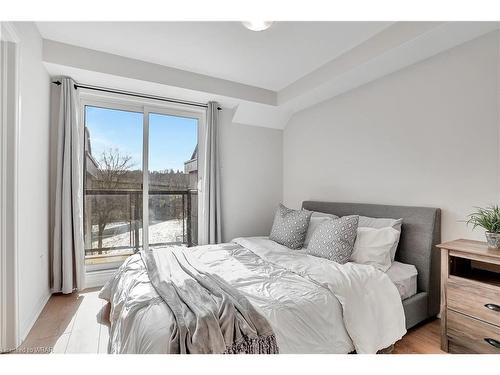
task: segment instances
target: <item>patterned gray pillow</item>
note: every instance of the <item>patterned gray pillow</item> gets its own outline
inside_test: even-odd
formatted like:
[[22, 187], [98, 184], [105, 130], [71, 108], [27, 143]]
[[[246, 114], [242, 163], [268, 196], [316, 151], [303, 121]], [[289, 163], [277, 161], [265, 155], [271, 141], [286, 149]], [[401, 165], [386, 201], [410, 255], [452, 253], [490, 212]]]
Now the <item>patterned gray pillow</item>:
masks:
[[307, 253], [311, 255], [324, 258], [343, 264], [349, 261], [354, 245], [356, 237], [359, 217], [356, 214], [351, 216], [345, 216], [338, 219], [325, 221], [324, 223], [320, 224], [313, 234], [309, 242], [307, 249]]
[[291, 249], [299, 249], [303, 246], [312, 212], [305, 210], [296, 210], [290, 209], [281, 204], [280, 205], [276, 212], [271, 232], [269, 238], [270, 239]]

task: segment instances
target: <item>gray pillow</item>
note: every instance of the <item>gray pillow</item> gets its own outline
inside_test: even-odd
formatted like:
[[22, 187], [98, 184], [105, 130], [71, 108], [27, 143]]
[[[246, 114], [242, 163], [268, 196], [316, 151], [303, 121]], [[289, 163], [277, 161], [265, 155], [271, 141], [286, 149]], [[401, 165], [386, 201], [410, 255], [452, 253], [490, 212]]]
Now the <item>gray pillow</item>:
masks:
[[330, 220], [326, 221], [318, 226], [311, 238], [306, 252], [311, 255], [324, 258], [343, 264], [349, 261], [351, 254], [353, 250], [356, 237], [359, 217], [356, 214], [351, 216], [345, 216], [338, 219]]
[[338, 219], [338, 216], [335, 215], [318, 212], [313, 211], [310, 220], [303, 246], [307, 247], [312, 236], [312, 235], [319, 225], [325, 221], [333, 219]]
[[296, 210], [290, 209], [281, 204], [280, 205], [276, 212], [271, 232], [269, 238], [270, 239], [291, 249], [298, 249], [302, 248], [305, 238], [312, 212], [305, 210]]

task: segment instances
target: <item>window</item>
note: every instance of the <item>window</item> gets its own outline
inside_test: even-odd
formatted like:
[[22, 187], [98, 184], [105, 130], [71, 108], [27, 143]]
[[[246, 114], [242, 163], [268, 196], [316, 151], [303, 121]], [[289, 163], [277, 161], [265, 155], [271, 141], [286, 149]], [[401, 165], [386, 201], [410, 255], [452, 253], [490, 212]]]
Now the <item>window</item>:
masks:
[[145, 247], [173, 244], [189, 246], [197, 245], [198, 211], [198, 132], [202, 116], [201, 111], [185, 112], [174, 108], [154, 106], [124, 100], [95, 98], [89, 95], [82, 95], [82, 111], [85, 128], [84, 190], [84, 216], [85, 262], [87, 271], [116, 268], [130, 255]]
[[150, 246], [174, 243], [182, 243], [190, 246], [197, 243], [197, 210], [198, 160], [197, 134], [198, 124], [196, 119], [152, 113], [149, 116], [149, 203], [148, 237]]

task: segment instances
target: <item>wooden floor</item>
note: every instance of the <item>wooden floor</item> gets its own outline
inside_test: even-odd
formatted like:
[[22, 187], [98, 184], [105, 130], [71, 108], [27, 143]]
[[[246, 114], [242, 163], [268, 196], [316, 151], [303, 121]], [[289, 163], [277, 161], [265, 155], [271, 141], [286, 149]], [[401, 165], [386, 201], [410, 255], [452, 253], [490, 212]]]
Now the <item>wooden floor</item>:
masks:
[[[107, 304], [98, 298], [98, 290], [94, 289], [68, 295], [56, 295], [52, 296], [23, 344], [13, 353], [106, 353], [109, 335], [107, 323], [101, 318], [106, 315]], [[439, 321], [437, 319], [410, 330], [404, 338], [395, 344], [393, 353], [400, 354], [424, 354], [445, 353], [440, 350], [440, 340]]]
[[109, 336], [107, 323], [102, 317], [106, 312], [106, 302], [98, 298], [99, 289], [90, 289], [85, 291], [68, 295], [56, 295], [52, 296], [40, 315], [25, 341], [14, 353], [107, 353], [107, 345]]
[[407, 334], [399, 341], [395, 343], [393, 354], [448, 354], [440, 349], [440, 319], [435, 319], [433, 320], [422, 324], [409, 330]]

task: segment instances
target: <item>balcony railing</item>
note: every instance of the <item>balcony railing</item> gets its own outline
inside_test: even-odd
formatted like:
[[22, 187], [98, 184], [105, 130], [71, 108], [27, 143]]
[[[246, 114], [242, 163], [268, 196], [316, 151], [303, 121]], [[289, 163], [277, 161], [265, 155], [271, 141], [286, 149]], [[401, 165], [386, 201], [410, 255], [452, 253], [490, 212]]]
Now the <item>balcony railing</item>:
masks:
[[[127, 255], [139, 251], [142, 246], [142, 236], [143, 223], [142, 216], [142, 190], [85, 189], [85, 257], [104, 256], [110, 257]], [[149, 246], [156, 246], [174, 244], [181, 244], [192, 246], [197, 244], [197, 190], [186, 189], [188, 190], [155, 190], [149, 191], [149, 238]]]

